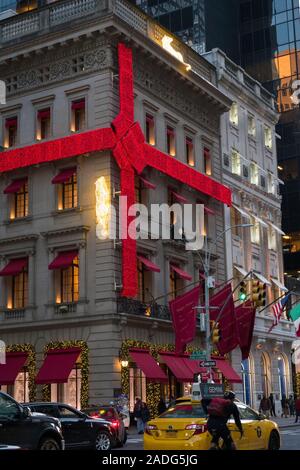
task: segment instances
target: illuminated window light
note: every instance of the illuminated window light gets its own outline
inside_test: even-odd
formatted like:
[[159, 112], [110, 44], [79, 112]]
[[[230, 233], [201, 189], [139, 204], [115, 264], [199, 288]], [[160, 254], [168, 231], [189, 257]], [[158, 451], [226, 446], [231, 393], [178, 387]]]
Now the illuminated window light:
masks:
[[96, 186], [96, 212], [97, 226], [96, 231], [98, 239], [108, 239], [109, 235], [110, 208], [110, 192], [109, 187], [105, 178], [106, 177], [100, 176], [102, 177], [98, 178], [95, 184]]

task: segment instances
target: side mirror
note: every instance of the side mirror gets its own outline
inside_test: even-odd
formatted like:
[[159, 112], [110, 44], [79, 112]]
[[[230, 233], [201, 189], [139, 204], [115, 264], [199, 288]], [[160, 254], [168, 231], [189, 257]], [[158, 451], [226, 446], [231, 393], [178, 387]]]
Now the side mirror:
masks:
[[31, 416], [31, 411], [29, 407], [26, 406], [22, 408], [22, 417], [25, 419]]

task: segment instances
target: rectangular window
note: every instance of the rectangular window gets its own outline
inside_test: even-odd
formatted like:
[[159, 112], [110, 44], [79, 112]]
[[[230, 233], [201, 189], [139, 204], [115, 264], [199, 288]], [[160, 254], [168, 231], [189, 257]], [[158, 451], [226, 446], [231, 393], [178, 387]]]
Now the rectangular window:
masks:
[[205, 147], [204, 148], [203, 154], [204, 160], [204, 173], [209, 176], [213, 175], [212, 174], [212, 164], [211, 151], [209, 148]]
[[79, 262], [77, 256], [73, 261], [71, 266], [65, 269], [61, 269], [60, 275], [61, 277], [61, 287], [60, 291], [61, 295], [60, 300], [61, 298], [61, 303], [67, 303], [78, 302], [79, 296]]
[[39, 110], [37, 114], [37, 133], [36, 138], [39, 142], [41, 140], [48, 139], [51, 135], [51, 113], [50, 108], [46, 108], [46, 109]]
[[72, 102], [71, 111], [71, 131], [76, 132], [83, 130], [86, 126], [86, 106], [85, 99], [81, 99]]
[[248, 135], [254, 137], [256, 136], [256, 125], [254, 116], [250, 115], [248, 115]]
[[64, 210], [69, 209], [76, 208], [78, 204], [78, 194], [77, 177], [77, 173], [75, 172], [70, 178], [70, 179], [65, 182], [64, 181], [61, 185], [61, 193], [59, 196], [59, 210]]
[[252, 243], [259, 244], [260, 242], [260, 225], [258, 221], [255, 218], [251, 218], [251, 221], [252, 227], [250, 227], [250, 238]]
[[229, 114], [229, 119], [232, 125], [238, 126], [239, 121], [238, 108], [238, 104], [234, 102], [231, 107]]
[[233, 236], [239, 237], [241, 236], [241, 232], [240, 227], [237, 226], [242, 224], [242, 217], [239, 211], [238, 211], [233, 207], [232, 206], [230, 210], [231, 220], [231, 231]]
[[276, 182], [274, 176], [270, 173], [268, 173], [268, 192], [271, 194], [276, 194]]
[[21, 309], [25, 308], [28, 304], [28, 273], [25, 269], [19, 274], [12, 277], [12, 293], [11, 291], [12, 307], [14, 309]]
[[250, 166], [250, 182], [253, 184], [258, 185], [259, 183], [259, 170], [258, 166], [254, 163], [251, 163]]
[[5, 122], [5, 131], [4, 146], [5, 148], [9, 148], [13, 147], [18, 144], [17, 143], [18, 133], [18, 119], [17, 117], [13, 117], [11, 118], [7, 118]]
[[170, 271], [170, 298], [172, 299], [174, 299], [181, 293], [177, 291], [180, 289], [181, 285], [181, 280], [175, 271], [171, 270]]
[[240, 155], [236, 150], [232, 150], [232, 173], [237, 175], [241, 175], [241, 159]]
[[147, 113], [146, 114], [146, 121], [145, 125], [146, 129], [146, 142], [154, 146], [156, 142], [155, 135], [155, 122], [154, 118], [151, 114]]
[[166, 135], [167, 143], [167, 153], [171, 155], [172, 156], [176, 156], [176, 140], [175, 131], [173, 127], [167, 126], [167, 137]]
[[276, 251], [277, 249], [277, 238], [276, 231], [271, 227], [269, 227], [268, 230], [268, 249]]
[[194, 146], [193, 140], [191, 137], [186, 136], [185, 139], [186, 157], [187, 164], [193, 167], [195, 166]]
[[264, 137], [265, 147], [269, 149], [272, 149], [272, 131], [270, 127], [266, 126], [264, 128]]
[[14, 214], [11, 214], [11, 218], [20, 218], [27, 217], [28, 215], [29, 204], [28, 203], [29, 199], [28, 188], [28, 182], [26, 182], [14, 195]]

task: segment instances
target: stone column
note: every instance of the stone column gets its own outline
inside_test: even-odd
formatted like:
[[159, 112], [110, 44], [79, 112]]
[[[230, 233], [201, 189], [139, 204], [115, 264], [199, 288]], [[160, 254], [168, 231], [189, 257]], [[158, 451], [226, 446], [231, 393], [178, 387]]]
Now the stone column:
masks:
[[35, 269], [35, 251], [33, 250], [29, 252], [28, 253], [28, 306], [32, 308], [36, 304], [35, 291], [35, 287], [36, 283], [35, 274], [36, 270]]
[[79, 301], [86, 301], [87, 292], [86, 283], [86, 242], [81, 242], [78, 247], [79, 249]]
[[[6, 307], [7, 299], [6, 290], [6, 286], [5, 277], [1, 277], [0, 280], [0, 310], [5, 309]], [[1, 270], [5, 267], [6, 263], [6, 258], [3, 256], [1, 256], [0, 259], [0, 270]]]

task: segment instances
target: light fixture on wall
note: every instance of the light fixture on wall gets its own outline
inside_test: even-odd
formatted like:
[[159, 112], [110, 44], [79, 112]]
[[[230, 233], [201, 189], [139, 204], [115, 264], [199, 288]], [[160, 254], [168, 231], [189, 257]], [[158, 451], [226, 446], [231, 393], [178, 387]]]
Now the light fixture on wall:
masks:
[[256, 345], [256, 349], [260, 350], [264, 349], [265, 343], [266, 343], [266, 339], [262, 338], [258, 338], [257, 341]]
[[121, 363], [122, 368], [124, 368], [128, 367], [129, 363], [128, 360], [122, 360]]

